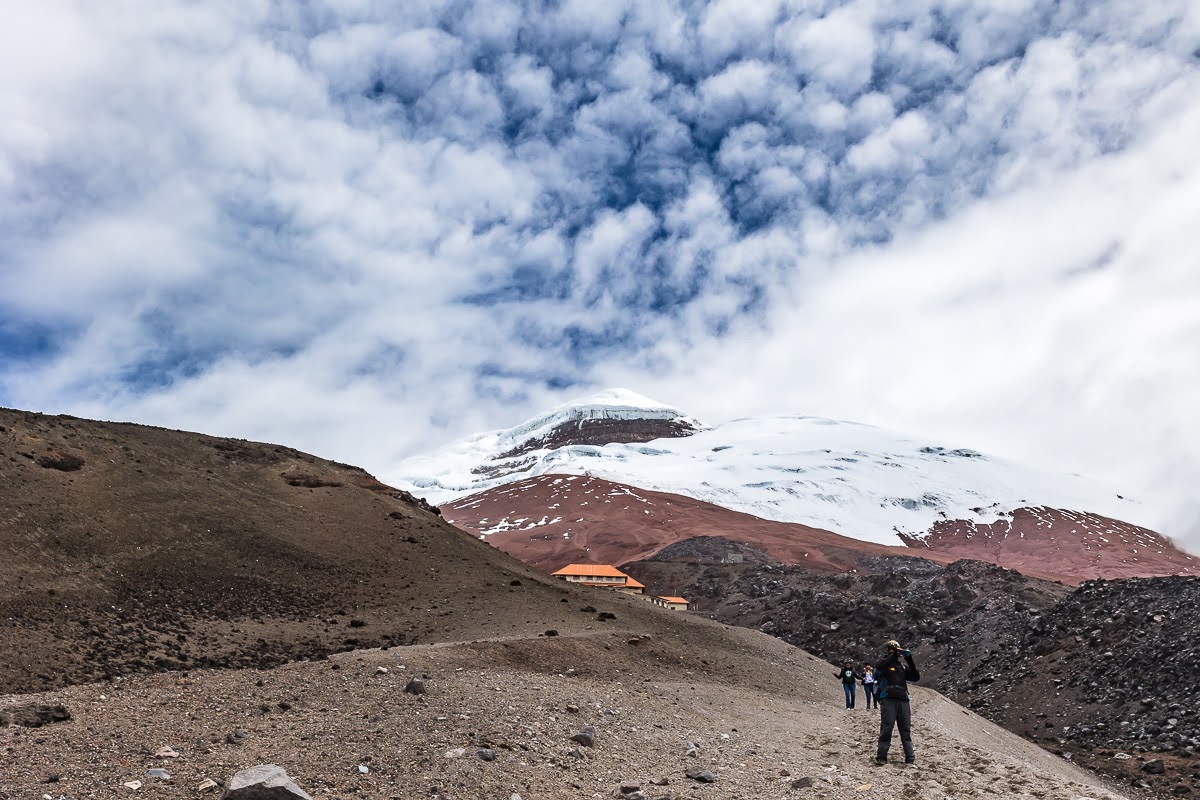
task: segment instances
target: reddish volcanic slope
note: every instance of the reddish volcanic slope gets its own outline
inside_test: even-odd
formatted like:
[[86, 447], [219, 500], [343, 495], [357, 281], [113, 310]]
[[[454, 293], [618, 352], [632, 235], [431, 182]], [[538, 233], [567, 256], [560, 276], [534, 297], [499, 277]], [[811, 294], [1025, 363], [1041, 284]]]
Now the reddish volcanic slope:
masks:
[[913, 548], [927, 547], [940, 553], [993, 562], [1032, 575], [1057, 574], [1077, 579], [1141, 577], [1200, 574], [1200, 560], [1181, 551], [1156, 532], [1124, 522], [1089, 513], [1047, 508], [1020, 508], [1009, 518], [985, 526], [966, 521], [938, 522], [926, 539], [908, 541]]
[[[857, 558], [865, 554], [915, 555], [911, 550], [863, 542], [809, 526], [766, 520], [679, 495], [649, 491], [586, 476], [546, 475], [516, 481], [441, 506], [443, 518], [523, 561], [546, 570], [556, 569], [568, 563], [585, 562], [621, 564], [646, 558], [671, 544], [698, 536], [718, 536], [756, 546], [784, 563], [801, 563], [819, 569], [838, 571], [852, 568]], [[924, 551], [919, 555], [945, 564], [954, 558]]]
[[624, 563], [644, 559], [671, 544], [698, 536], [719, 536], [759, 548], [785, 564], [802, 564], [836, 571], [852, 569], [860, 556], [885, 554], [919, 556], [942, 564], [964, 558], [986, 561], [1033, 576], [1075, 584], [1087, 579], [1199, 574], [1198, 562], [1152, 531], [1095, 515], [1052, 509], [1018, 509], [1010, 519], [986, 526], [959, 521], [939, 522], [926, 540], [911, 539], [907, 549], [873, 544], [804, 525], [767, 520], [683, 496], [650, 491], [585, 476], [543, 475], [509, 483], [441, 506], [445, 519], [512, 555], [541, 569], [552, 570], [572, 562]]

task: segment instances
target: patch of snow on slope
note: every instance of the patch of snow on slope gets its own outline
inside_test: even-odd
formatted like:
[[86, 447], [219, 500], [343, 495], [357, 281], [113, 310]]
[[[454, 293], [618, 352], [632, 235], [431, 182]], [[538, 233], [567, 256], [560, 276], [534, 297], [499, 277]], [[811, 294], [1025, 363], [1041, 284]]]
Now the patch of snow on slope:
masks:
[[[1137, 524], [1149, 524], [1142, 507], [1083, 477], [1048, 474], [966, 449], [949, 448], [866, 425], [804, 416], [785, 416], [735, 420], [682, 438], [660, 439], [648, 444], [579, 445], [524, 453], [515, 472], [493, 477], [473, 469], [507, 464], [497, 457], [509, 449], [507, 444], [572, 413], [569, 409], [594, 405], [593, 397], [538, 417], [510, 432], [495, 432], [471, 438], [430, 455], [401, 463], [388, 482], [440, 504], [529, 476], [549, 474], [587, 475], [645, 489], [684, 495], [768, 519], [802, 523], [862, 540], [886, 544], [901, 544], [898, 534], [921, 537], [940, 519], [962, 519], [984, 524], [1007, 518], [1018, 507], [1043, 507], [1082, 510]], [[629, 392], [612, 406], [636, 415]], [[666, 408], [648, 400], [650, 414]]]

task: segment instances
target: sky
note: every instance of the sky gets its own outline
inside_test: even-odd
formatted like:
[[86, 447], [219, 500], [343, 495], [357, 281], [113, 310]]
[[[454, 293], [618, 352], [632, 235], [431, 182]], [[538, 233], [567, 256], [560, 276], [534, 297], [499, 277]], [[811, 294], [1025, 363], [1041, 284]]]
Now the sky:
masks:
[[758, 414], [803, 412], [865, 422], [1099, 479], [1153, 506], [1163, 532], [1200, 551], [1200, 33], [1200, 6], [1190, 0], [847, 0], [587, 1], [215, 2], [44, 0], [7, 9], [0, 31], [0, 405], [278, 442], [384, 473], [400, 459], [477, 431], [509, 426], [554, 404], [612, 386], [628, 387], [712, 422]]

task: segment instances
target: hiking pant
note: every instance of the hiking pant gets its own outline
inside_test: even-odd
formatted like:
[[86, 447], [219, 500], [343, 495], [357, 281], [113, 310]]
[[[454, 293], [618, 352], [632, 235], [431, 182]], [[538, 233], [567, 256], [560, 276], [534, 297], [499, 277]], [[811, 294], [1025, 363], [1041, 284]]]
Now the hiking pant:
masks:
[[898, 727], [906, 761], [913, 761], [915, 756], [910, 733], [911, 720], [910, 701], [890, 698], [878, 698], [878, 704], [881, 710], [881, 723], [876, 760], [886, 760], [891, 742], [893, 727]]
[[875, 693], [875, 683], [868, 683], [864, 685], [864, 693], [866, 700], [866, 708], [872, 708], [872, 702], [876, 700]]
[[855, 697], [856, 685], [852, 683], [844, 683], [843, 685], [846, 703], [846, 708], [850, 709], [854, 708], [855, 702]]

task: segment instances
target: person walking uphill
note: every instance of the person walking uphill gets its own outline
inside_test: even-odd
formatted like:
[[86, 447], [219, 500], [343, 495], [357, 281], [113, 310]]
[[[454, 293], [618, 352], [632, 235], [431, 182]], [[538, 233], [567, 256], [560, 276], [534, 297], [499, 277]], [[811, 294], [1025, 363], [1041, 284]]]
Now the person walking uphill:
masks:
[[834, 675], [840, 678], [844, 690], [846, 706], [847, 709], [853, 709], [855, 705], [856, 684], [858, 677], [855, 673], [851, 662], [847, 661], [843, 665], [842, 669]]
[[909, 651], [902, 648], [896, 640], [887, 642], [888, 654], [876, 664], [875, 670], [877, 685], [877, 704], [880, 709], [881, 723], [875, 764], [886, 764], [894, 727], [898, 729], [904, 753], [906, 764], [915, 764], [915, 754], [911, 737], [911, 717], [908, 681], [919, 681], [920, 675]]

